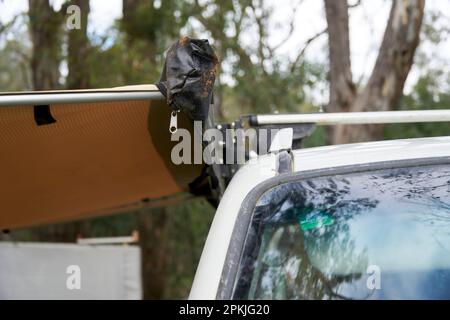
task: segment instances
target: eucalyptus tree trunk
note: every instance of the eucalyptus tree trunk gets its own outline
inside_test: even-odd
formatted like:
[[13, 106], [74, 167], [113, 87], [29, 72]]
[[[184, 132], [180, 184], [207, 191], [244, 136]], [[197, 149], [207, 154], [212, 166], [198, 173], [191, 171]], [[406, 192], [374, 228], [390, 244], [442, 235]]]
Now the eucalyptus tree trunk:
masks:
[[138, 213], [138, 223], [140, 244], [142, 260], [142, 273], [143, 299], [163, 299], [164, 297], [168, 275], [167, 271], [168, 261], [168, 249], [167, 226], [169, 217], [166, 208], [152, 208], [144, 209]]
[[[30, 31], [32, 43], [32, 59], [31, 63], [32, 77], [34, 90], [48, 90], [59, 89], [61, 85], [59, 80], [61, 75], [59, 69], [62, 59], [62, 54], [63, 26], [66, 16], [65, 10], [68, 3], [65, 3], [60, 11], [55, 11], [48, 0], [29, 0], [29, 7]], [[69, 65], [68, 88], [78, 88], [85, 85], [84, 81], [85, 75], [88, 71], [83, 62], [86, 57], [85, 52], [80, 52], [88, 39], [83, 37], [83, 31], [85, 35], [87, 21], [87, 12], [85, 17], [82, 21], [82, 30], [71, 30], [69, 36], [69, 54], [68, 59]], [[33, 241], [54, 242], [74, 242], [77, 238], [85, 232], [86, 223], [78, 221], [36, 227], [31, 230], [31, 236]], [[77, 0], [72, 3], [80, 6], [83, 17], [83, 11], [89, 8], [89, 0]]]
[[88, 19], [90, 8], [89, 0], [73, 0], [68, 3], [71, 5], [77, 5], [80, 9], [80, 29], [68, 30], [68, 67], [69, 71], [67, 79], [67, 89], [83, 89], [90, 88], [90, 44], [87, 33]]
[[[397, 108], [402, 96], [405, 82], [412, 65], [415, 52], [418, 45], [424, 10], [424, 0], [402, 0], [392, 1], [391, 11], [377, 59], [373, 70], [366, 85], [357, 92], [353, 83], [351, 72], [348, 25], [348, 7], [347, 0], [325, 0], [326, 15], [328, 27], [330, 58], [330, 101], [327, 111], [338, 112], [388, 111]], [[378, 140], [383, 138], [383, 125], [361, 125], [359, 126], [339, 126], [329, 131], [329, 142], [336, 144], [363, 141]]]
[[[346, 0], [325, 0], [325, 9], [328, 26], [329, 48], [330, 72], [329, 70], [330, 91], [329, 104], [327, 108], [327, 112], [349, 112], [355, 98], [356, 92], [352, 77], [350, 53], [349, 26], [348, 5]], [[327, 127], [327, 139], [328, 144], [336, 143], [336, 127]]]
[[60, 13], [55, 11], [48, 0], [29, 0], [29, 8], [30, 32], [32, 44], [32, 54], [31, 67], [34, 90], [42, 90], [55, 89], [59, 87], [59, 81], [60, 75], [59, 68], [61, 60], [61, 42], [63, 17]]
[[[124, 78], [127, 83], [138, 83], [142, 82], [143, 76], [148, 81], [155, 82], [159, 79], [160, 71], [157, 67], [157, 34], [160, 27], [159, 23], [152, 23], [155, 17], [158, 13], [154, 7], [152, 1], [142, 0], [123, 0], [122, 4], [122, 15], [121, 26], [124, 33], [124, 37], [126, 49], [125, 54], [123, 74]], [[151, 67], [150, 74], [147, 73], [144, 75], [138, 72], [142, 67], [145, 61], [148, 61]], [[164, 16], [163, 10], [161, 6], [160, 19]]]
[[[166, 208], [147, 208], [138, 213], [137, 219], [140, 239], [142, 275], [143, 295], [143, 299], [160, 299], [164, 297], [167, 280], [167, 259], [168, 253], [166, 249], [168, 245], [166, 226], [169, 218]], [[147, 30], [142, 19], [149, 19], [154, 9], [152, 2], [144, 0], [123, 0], [122, 18], [121, 25], [124, 32], [126, 48], [125, 59], [124, 78], [126, 82], [131, 83], [138, 82], [142, 75], [137, 74], [143, 61], [147, 60], [152, 65], [156, 67], [156, 36], [153, 30]], [[157, 81], [156, 75], [159, 75], [160, 70], [154, 70], [153, 74], [145, 74], [144, 76], [150, 81]]]

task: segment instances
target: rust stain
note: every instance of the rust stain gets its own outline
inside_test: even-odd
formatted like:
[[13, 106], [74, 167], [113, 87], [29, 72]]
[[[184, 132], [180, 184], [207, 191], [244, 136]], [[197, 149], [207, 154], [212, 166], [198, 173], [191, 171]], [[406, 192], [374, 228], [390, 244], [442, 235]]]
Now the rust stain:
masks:
[[211, 91], [214, 84], [215, 79], [217, 70], [216, 71], [217, 63], [217, 59], [215, 59], [213, 63], [214, 63], [211, 69], [206, 72], [202, 79], [202, 86], [203, 88], [202, 93], [202, 97], [208, 97], [208, 96]]
[[179, 43], [180, 45], [184, 47], [185, 46], [187, 46], [189, 42], [189, 38], [186, 36], [184, 36], [180, 38]]

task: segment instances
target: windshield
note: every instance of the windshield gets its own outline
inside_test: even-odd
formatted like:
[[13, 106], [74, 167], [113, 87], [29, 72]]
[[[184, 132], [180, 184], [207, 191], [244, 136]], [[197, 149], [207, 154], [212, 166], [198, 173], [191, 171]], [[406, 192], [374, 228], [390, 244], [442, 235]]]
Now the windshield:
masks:
[[443, 165], [383, 170], [315, 178], [286, 183], [269, 190], [257, 201], [241, 260], [233, 297], [239, 299], [450, 299], [450, 166]]

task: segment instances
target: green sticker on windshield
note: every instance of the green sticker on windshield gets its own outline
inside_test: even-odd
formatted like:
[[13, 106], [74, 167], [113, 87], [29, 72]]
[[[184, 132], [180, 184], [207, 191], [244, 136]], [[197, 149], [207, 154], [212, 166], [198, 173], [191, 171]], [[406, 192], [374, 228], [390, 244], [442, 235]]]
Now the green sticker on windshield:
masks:
[[325, 214], [320, 214], [309, 218], [299, 219], [301, 229], [304, 231], [315, 229], [330, 225], [334, 222], [333, 218]]

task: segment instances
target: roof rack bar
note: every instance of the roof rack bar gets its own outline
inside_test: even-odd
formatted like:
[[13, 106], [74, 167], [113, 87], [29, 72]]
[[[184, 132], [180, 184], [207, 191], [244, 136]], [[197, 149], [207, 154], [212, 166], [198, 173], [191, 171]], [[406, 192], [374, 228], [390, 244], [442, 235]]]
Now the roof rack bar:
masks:
[[353, 112], [331, 113], [292, 114], [258, 115], [250, 115], [250, 125], [270, 125], [293, 124], [298, 124], [313, 123], [317, 125], [363, 124], [376, 124], [399, 123], [413, 123], [436, 122], [450, 122], [450, 109], [447, 110], [444, 109], [440, 110], [428, 110], [406, 111], [367, 112]]
[[107, 92], [95, 91], [93, 92], [81, 92], [39, 93], [13, 94], [0, 95], [0, 107], [4, 107], [26, 105], [39, 105], [60, 104], [83, 103], [108, 102], [118, 101], [141, 100], [162, 100], [166, 98], [158, 91], [111, 91]]

